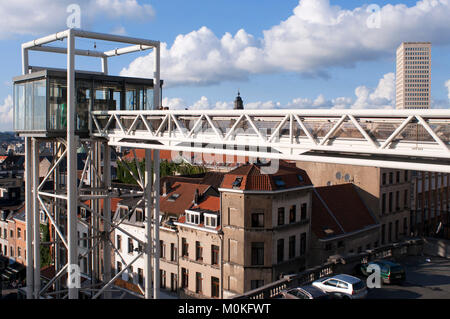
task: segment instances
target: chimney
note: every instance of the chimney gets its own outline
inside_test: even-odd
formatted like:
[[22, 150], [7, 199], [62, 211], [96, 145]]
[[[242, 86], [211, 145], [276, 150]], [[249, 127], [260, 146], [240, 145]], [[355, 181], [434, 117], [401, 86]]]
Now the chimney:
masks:
[[168, 192], [169, 193], [171, 189], [171, 182], [167, 180], [166, 179], [163, 183], [162, 192], [163, 190], [163, 196], [167, 196]]
[[199, 203], [199, 196], [200, 198], [198, 187], [195, 192], [194, 199], [193, 203], [195, 204], [193, 205], [198, 205]]

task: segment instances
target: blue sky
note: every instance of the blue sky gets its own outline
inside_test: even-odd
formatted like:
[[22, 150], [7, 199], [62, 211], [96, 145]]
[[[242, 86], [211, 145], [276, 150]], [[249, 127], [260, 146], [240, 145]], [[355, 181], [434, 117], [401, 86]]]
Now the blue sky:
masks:
[[[0, 5], [0, 12], [5, 18], [0, 24], [0, 43], [2, 71], [0, 75], [0, 131], [11, 129], [12, 86], [11, 78], [21, 73], [20, 47], [21, 43], [55, 32], [66, 29], [66, 6], [71, 3], [78, 3], [81, 8], [81, 28], [95, 31], [126, 34], [132, 36], [153, 39], [163, 42], [162, 61], [162, 77], [168, 85], [163, 90], [164, 104], [174, 108], [230, 108], [239, 88], [247, 108], [277, 108], [281, 107], [302, 108], [392, 108], [395, 101], [395, 50], [402, 41], [431, 41], [433, 45], [431, 93], [434, 107], [449, 108], [450, 74], [450, 26], [447, 21], [450, 14], [450, 0], [399, 1], [289, 0], [278, 1], [260, 0], [235, 1], [231, 0], [69, 0], [18, 0]], [[148, 76], [152, 67], [151, 53], [140, 53], [110, 60], [110, 73], [137, 76]], [[31, 64], [65, 67], [65, 57], [32, 53]], [[371, 13], [366, 10], [371, 3], [380, 7], [380, 28], [368, 28], [367, 21]], [[82, 68], [99, 69], [99, 64], [87, 59], [79, 58], [76, 63]], [[93, 41], [79, 41], [78, 45], [85, 48], [94, 48]], [[97, 49], [108, 50], [115, 46], [96, 43]]]

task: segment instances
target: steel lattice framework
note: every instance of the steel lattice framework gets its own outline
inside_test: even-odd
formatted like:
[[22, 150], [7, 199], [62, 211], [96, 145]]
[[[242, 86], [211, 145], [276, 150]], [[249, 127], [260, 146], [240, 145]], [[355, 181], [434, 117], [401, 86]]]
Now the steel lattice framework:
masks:
[[444, 110], [277, 110], [187, 111], [96, 111], [91, 114], [94, 125], [93, 135], [108, 139], [110, 145], [154, 149], [167, 149], [175, 151], [174, 156], [180, 151], [247, 156], [263, 158], [324, 162], [443, 172], [450, 172], [450, 110]]
[[[78, 298], [80, 292], [91, 298], [108, 297], [118, 289], [113, 284], [139, 257], [145, 257], [145, 287], [139, 287], [145, 298], [159, 298], [159, 171], [160, 165], [159, 150], [172, 150], [175, 158], [182, 152], [194, 152], [243, 156], [258, 158], [324, 162], [431, 171], [450, 172], [450, 110], [423, 110], [405, 111], [383, 110], [295, 110], [183, 111], [161, 110], [160, 86], [160, 43], [156, 41], [82, 31], [72, 29], [22, 44], [23, 74], [44, 68], [29, 66], [28, 51], [40, 51], [67, 55], [67, 134], [63, 137], [54, 138], [42, 136], [25, 135], [26, 153], [26, 191], [25, 198], [27, 230], [27, 298]], [[81, 138], [75, 134], [75, 55], [101, 58], [102, 74], [108, 75], [108, 58], [115, 56], [149, 49], [154, 51], [154, 90], [153, 103], [155, 111], [89, 111], [90, 123], [89, 137]], [[145, 149], [145, 168], [136, 172], [128, 168], [141, 190], [142, 199], [119, 222], [111, 219], [111, 198], [128, 196], [111, 187], [110, 157], [114, 146]], [[55, 237], [52, 243], [55, 273], [45, 285], [41, 288], [40, 257], [40, 208], [50, 220]], [[140, 243], [143, 248], [130, 263], [125, 262], [110, 235], [116, 228]], [[145, 241], [140, 240], [120, 226], [141, 202], [145, 202]], [[132, 45], [105, 52], [75, 49], [75, 41], [78, 37]], [[54, 155], [51, 167], [43, 180], [39, 179], [39, 145], [48, 142], [53, 143]], [[82, 287], [67, 285], [63, 279], [67, 276], [69, 284], [76, 278], [71, 269], [87, 255], [90, 259], [88, 272], [81, 274], [83, 281]], [[77, 224], [86, 223], [89, 230], [88, 247], [81, 253], [78, 248]], [[84, 145], [87, 155], [81, 177], [77, 176], [77, 147]], [[116, 254], [125, 264], [122, 270], [113, 276], [111, 265], [111, 252]], [[89, 220], [83, 220], [77, 215], [80, 207], [91, 213]], [[61, 40], [67, 40], [67, 48], [46, 45]], [[53, 190], [43, 189], [52, 175], [54, 183]], [[103, 246], [104, 269], [99, 265], [101, 250]]]

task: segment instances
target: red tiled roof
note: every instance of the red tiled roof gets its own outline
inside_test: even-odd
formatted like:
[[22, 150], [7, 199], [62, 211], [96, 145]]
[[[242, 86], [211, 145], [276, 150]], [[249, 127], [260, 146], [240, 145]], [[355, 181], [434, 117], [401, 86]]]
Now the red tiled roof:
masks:
[[[204, 164], [221, 164], [243, 164], [249, 161], [249, 157], [238, 156], [234, 155], [235, 156], [221, 154], [205, 153], [192, 153], [192, 158], [194, 158], [196, 162], [200, 162]], [[160, 159], [163, 160], [172, 161], [173, 159], [172, 151], [168, 150], [160, 150]], [[145, 149], [135, 149], [137, 159], [140, 161], [145, 158]], [[134, 161], [134, 154], [131, 150], [122, 158], [128, 161]], [[174, 152], [174, 154], [178, 154], [178, 152]]]
[[207, 196], [206, 199], [205, 199], [197, 205], [191, 208], [195, 209], [199, 209], [213, 211], [220, 211], [220, 197], [211, 196]]
[[[228, 173], [224, 177], [221, 188], [247, 190], [268, 191], [272, 191], [286, 189], [303, 186], [312, 185], [311, 181], [305, 171], [288, 162], [280, 160], [278, 170], [272, 174], [265, 174], [261, 169], [265, 166], [254, 164], [249, 164], [243, 165]], [[238, 177], [242, 177], [242, 181], [239, 187], [233, 187], [233, 184]], [[284, 186], [277, 186], [275, 180], [278, 179], [284, 181]], [[303, 181], [301, 181], [297, 176], [301, 176]]]
[[[185, 210], [191, 208], [193, 205], [194, 196], [197, 188], [199, 191], [200, 197], [211, 185], [198, 184], [194, 184], [176, 181], [171, 187], [169, 193], [165, 196], [160, 196], [160, 211], [163, 212], [178, 215], [184, 214]], [[170, 197], [175, 194], [179, 194], [179, 197], [173, 201], [170, 200]]]
[[311, 227], [313, 231], [318, 238], [326, 238], [325, 229], [330, 229], [334, 231], [333, 236], [356, 231], [377, 224], [377, 222], [364, 203], [358, 194], [352, 183], [347, 184], [321, 187], [316, 188], [317, 193], [313, 191], [312, 216]]

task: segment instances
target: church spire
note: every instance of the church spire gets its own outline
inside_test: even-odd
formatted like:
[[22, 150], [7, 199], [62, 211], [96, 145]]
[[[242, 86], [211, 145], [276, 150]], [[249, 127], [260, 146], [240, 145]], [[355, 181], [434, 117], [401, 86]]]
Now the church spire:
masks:
[[237, 110], [242, 110], [244, 109], [243, 102], [242, 98], [240, 96], [240, 92], [238, 89], [238, 94], [234, 102], [234, 109]]

